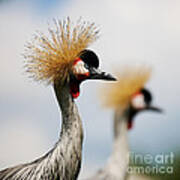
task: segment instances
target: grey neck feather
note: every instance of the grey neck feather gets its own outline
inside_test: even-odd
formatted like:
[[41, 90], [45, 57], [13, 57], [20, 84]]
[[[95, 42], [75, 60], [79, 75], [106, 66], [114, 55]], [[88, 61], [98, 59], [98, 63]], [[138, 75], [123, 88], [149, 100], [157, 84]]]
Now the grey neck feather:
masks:
[[95, 179], [98, 180], [107, 180], [105, 179], [112, 180], [125, 180], [127, 177], [127, 171], [129, 159], [129, 155], [128, 136], [128, 131], [127, 127], [128, 117], [128, 110], [122, 112], [117, 110], [115, 111], [113, 128], [114, 136], [113, 147], [112, 152], [104, 168], [98, 171], [97, 173], [91, 180]]
[[55, 83], [54, 88], [57, 98], [62, 114], [62, 128], [59, 141], [56, 144], [54, 148], [42, 157], [30, 163], [20, 165], [0, 171], [0, 180], [59, 180], [73, 180], [77, 179], [80, 170], [81, 162], [82, 146], [83, 136], [82, 123], [78, 113], [78, 111], [73, 99], [70, 94], [69, 87], [67, 83], [65, 86], [61, 86]]
[[62, 118], [62, 128], [60, 136], [60, 140], [65, 136], [68, 134], [70, 136], [79, 135], [77, 136], [79, 137], [75, 136], [76, 138], [81, 140], [82, 142], [83, 135], [82, 124], [77, 107], [70, 93], [70, 90], [69, 85], [63, 86], [61, 86], [57, 84], [55, 84], [54, 87], [55, 93], [61, 110]]
[[129, 157], [128, 135], [127, 122], [128, 124], [128, 112], [126, 111], [122, 112], [118, 111], [116, 111], [114, 117], [114, 135], [113, 148], [112, 153], [109, 159], [107, 165], [107, 170], [108, 168], [112, 175], [113, 173], [115, 177], [117, 176], [119, 180], [124, 180], [126, 176], [127, 173], [126, 172], [128, 167]]
[[56, 155], [54, 156], [58, 158], [58, 152], [61, 156], [59, 157], [59, 161], [61, 161], [61, 158], [64, 157], [64, 162], [65, 160], [63, 173], [64, 175], [64, 179], [68, 180], [71, 179], [71, 180], [76, 179], [79, 173], [81, 162], [82, 147], [83, 135], [82, 123], [79, 115], [77, 107], [70, 93], [69, 85], [63, 86], [56, 84], [55, 83], [54, 87], [57, 98], [58, 101], [61, 109], [62, 117], [62, 128], [59, 141], [56, 146], [54, 153], [55, 155], [57, 152], [57, 157]]

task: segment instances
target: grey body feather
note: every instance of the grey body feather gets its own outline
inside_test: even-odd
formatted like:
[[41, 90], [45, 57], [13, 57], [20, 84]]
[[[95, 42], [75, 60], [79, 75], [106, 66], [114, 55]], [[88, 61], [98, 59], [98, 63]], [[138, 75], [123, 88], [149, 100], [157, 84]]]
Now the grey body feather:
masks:
[[52, 150], [50, 150], [47, 154], [40, 158], [30, 163], [20, 165], [13, 167], [0, 171], [0, 180], [73, 180], [77, 179], [80, 170], [81, 164], [82, 143], [83, 139], [83, 133], [81, 120], [79, 116], [77, 108], [72, 97], [71, 97], [68, 84], [64, 86], [60, 86], [59, 84], [55, 84], [54, 87], [57, 98], [61, 109], [62, 115], [62, 127], [59, 140], [58, 141]]

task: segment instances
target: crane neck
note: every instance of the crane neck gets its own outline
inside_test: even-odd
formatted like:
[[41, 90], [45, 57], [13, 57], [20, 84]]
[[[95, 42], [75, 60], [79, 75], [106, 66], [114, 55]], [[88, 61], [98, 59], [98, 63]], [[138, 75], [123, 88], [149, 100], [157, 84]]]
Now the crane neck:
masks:
[[117, 110], [116, 109], [114, 116], [114, 121], [113, 128], [114, 136], [112, 153], [109, 159], [106, 167], [107, 171], [111, 171], [109, 173], [118, 178], [119, 179], [126, 179], [127, 173], [126, 174], [127, 170], [129, 161], [129, 153], [128, 136], [128, 132], [127, 125], [129, 116], [128, 115], [128, 110], [123, 111]]
[[63, 114], [66, 110], [67, 112], [69, 108], [73, 106], [74, 102], [74, 101], [70, 94], [70, 90], [69, 92], [70, 89], [68, 84], [61, 85], [60, 83], [56, 82], [54, 84], [54, 89], [56, 96], [58, 102], [61, 110]]
[[119, 110], [115, 110], [114, 114], [113, 127], [114, 138], [114, 142], [118, 140], [118, 139], [123, 137], [127, 137], [128, 130], [127, 127], [129, 117], [129, 113], [128, 109], [127, 109], [123, 111]]
[[[54, 89], [59, 106], [61, 111], [62, 119], [62, 130], [66, 130], [70, 128], [73, 123], [80, 119], [77, 107], [70, 93], [70, 89], [69, 84], [66, 84], [62, 85], [56, 82], [54, 85]], [[78, 118], [75, 117], [79, 116], [78, 117]]]
[[82, 151], [83, 133], [82, 124], [78, 111], [77, 107], [70, 93], [70, 89], [69, 84], [64, 84], [63, 86], [55, 82], [54, 87], [55, 93], [61, 110], [62, 118], [62, 123], [60, 136], [59, 140], [55, 146], [52, 153], [52, 165], [56, 164], [56, 165], [59, 170], [59, 176], [63, 180], [72, 180], [76, 179], [79, 173], [81, 165]]

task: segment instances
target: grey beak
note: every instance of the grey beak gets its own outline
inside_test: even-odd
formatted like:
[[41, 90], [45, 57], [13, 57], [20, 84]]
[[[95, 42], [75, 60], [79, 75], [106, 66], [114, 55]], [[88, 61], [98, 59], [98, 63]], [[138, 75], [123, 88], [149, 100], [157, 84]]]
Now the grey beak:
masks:
[[118, 80], [110, 74], [105, 72], [103, 72], [100, 70], [95, 68], [91, 68], [90, 71], [90, 75], [89, 79], [95, 79], [99, 80], [97, 79], [101, 80], [114, 81]]
[[163, 111], [163, 110], [157, 107], [150, 106], [146, 108], [148, 109], [146, 110], [156, 111], [154, 112], [162, 113]]

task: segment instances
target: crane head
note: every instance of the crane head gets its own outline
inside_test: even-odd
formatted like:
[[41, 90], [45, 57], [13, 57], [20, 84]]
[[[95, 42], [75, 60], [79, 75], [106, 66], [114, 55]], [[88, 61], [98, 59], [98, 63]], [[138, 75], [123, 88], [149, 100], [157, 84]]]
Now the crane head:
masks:
[[70, 84], [71, 94], [73, 98], [77, 98], [78, 97], [80, 93], [79, 86], [83, 81], [88, 80], [101, 80], [114, 81], [116, 80], [112, 75], [100, 70], [99, 67], [99, 60], [97, 56], [93, 51], [85, 49], [80, 54], [78, 58], [76, 58], [73, 64], [72, 68], [72, 72], [70, 80]]
[[146, 90], [148, 89], [142, 88], [141, 90], [133, 94], [130, 101], [129, 115], [128, 124], [128, 129], [131, 129], [132, 128], [134, 116], [138, 113], [146, 110], [149, 110], [160, 113], [161, 112], [163, 111], [160, 108], [152, 106], [151, 104], [152, 100], [152, 96], [150, 92], [150, 91]]
[[130, 65], [119, 68], [116, 74], [117, 79], [118, 77], [118, 81], [117, 83], [109, 84], [105, 89], [104, 87], [102, 93], [101, 91], [101, 95], [104, 105], [113, 108], [117, 111], [121, 112], [120, 115], [125, 115], [128, 122], [127, 123], [128, 129], [131, 129], [133, 124], [133, 120], [136, 114], [143, 111], [148, 110], [156, 111], [157, 112], [161, 112], [161, 109], [153, 106], [152, 105], [151, 106], [152, 98], [151, 92], [144, 88], [146, 83], [149, 79], [150, 78], [152, 69], [148, 66], [145, 64], [141, 64], [139, 65], [133, 65], [135, 66]]
[[54, 26], [48, 28], [48, 34], [40, 33], [42, 32], [37, 33], [31, 41], [27, 43], [24, 55], [26, 62], [25, 66], [26, 70], [34, 80], [39, 81], [45, 82], [49, 84], [59, 83], [62, 87], [65, 83], [70, 85], [70, 92], [73, 98], [77, 98], [79, 95], [79, 87], [80, 83], [88, 79], [93, 79], [116, 80], [111, 75], [100, 71], [99, 66], [99, 61], [97, 55], [92, 51], [87, 49], [89, 45], [96, 41], [98, 37], [99, 31], [95, 25], [95, 23], [91, 23], [87, 21], [78, 20], [76, 23], [71, 22], [69, 17], [66, 19], [61, 21], [59, 20], [54, 20]]

